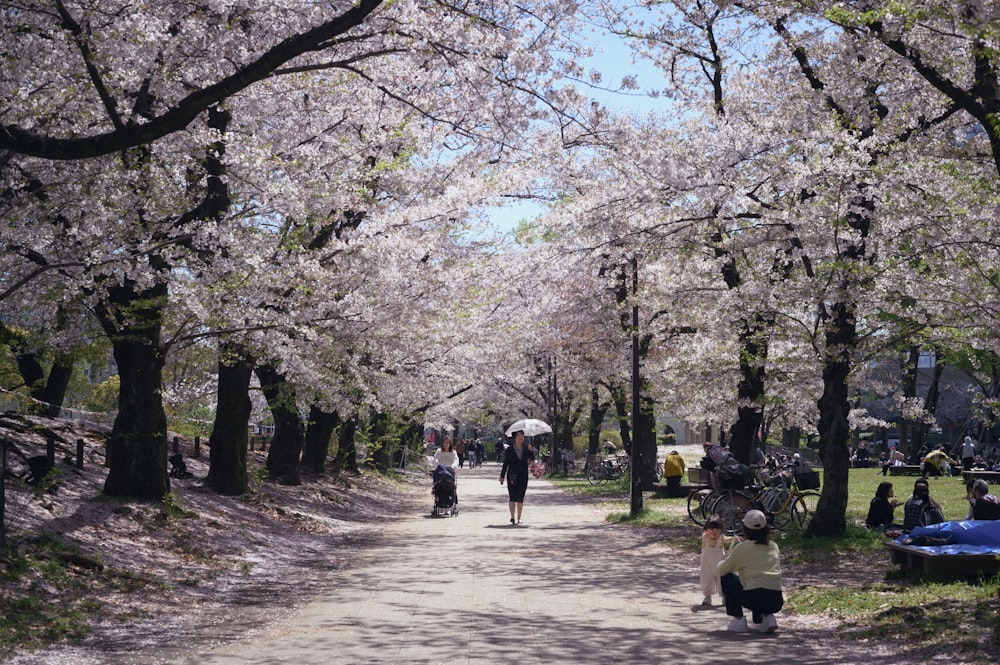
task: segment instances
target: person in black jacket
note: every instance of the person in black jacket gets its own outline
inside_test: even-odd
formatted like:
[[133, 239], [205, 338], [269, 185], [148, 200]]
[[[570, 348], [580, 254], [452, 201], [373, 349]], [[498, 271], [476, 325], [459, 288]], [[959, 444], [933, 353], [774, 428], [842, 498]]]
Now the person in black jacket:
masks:
[[877, 488], [875, 496], [872, 500], [866, 520], [866, 525], [871, 529], [885, 530], [899, 527], [894, 524], [894, 510], [898, 503], [894, 496], [893, 486], [891, 482], [881, 482]]
[[504, 483], [506, 478], [509, 497], [510, 523], [514, 523], [520, 524], [522, 515], [524, 499], [529, 476], [529, 466], [534, 457], [532, 448], [524, 443], [524, 431], [515, 431], [513, 435], [513, 444], [506, 449], [500, 474], [500, 484]]

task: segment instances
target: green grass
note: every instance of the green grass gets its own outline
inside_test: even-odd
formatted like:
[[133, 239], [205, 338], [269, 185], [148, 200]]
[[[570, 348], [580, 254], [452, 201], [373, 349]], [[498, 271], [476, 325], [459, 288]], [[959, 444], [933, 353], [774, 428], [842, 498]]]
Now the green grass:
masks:
[[[847, 521], [863, 527], [870, 503], [879, 484], [884, 481], [892, 482], [895, 496], [901, 505], [896, 509], [896, 521], [902, 523], [902, 505], [912, 493], [913, 483], [920, 477], [908, 476], [884, 477], [876, 469], [850, 469], [849, 474]], [[555, 474], [549, 479], [567, 492], [589, 497], [604, 497], [611, 501], [622, 501], [628, 511], [628, 497], [630, 489], [627, 478], [598, 487], [592, 486], [582, 475], [571, 475], [567, 478]], [[931, 496], [941, 504], [945, 518], [949, 520], [964, 519], [969, 508], [965, 497], [965, 485], [961, 476], [949, 478], [930, 478]], [[663, 520], [672, 515], [682, 517], [682, 520], [667, 520], [667, 523], [682, 522], [686, 517], [686, 499], [662, 499], [652, 498], [647, 495], [644, 499], [644, 505], [652, 512], [664, 512], [663, 516], [641, 515], [635, 523], [640, 526], [647, 526], [651, 523], [664, 524]], [[678, 513], [677, 506], [682, 508]]]
[[30, 650], [44, 647], [63, 638], [81, 638], [89, 633], [88, 617], [99, 609], [100, 604], [84, 596], [83, 591], [89, 587], [89, 581], [76, 575], [58, 559], [50, 557], [48, 553], [61, 551], [59, 544], [44, 542], [39, 544], [45, 556], [41, 558], [16, 554], [10, 556], [8, 565], [0, 580], [7, 592], [0, 597], [0, 655], [16, 647]]

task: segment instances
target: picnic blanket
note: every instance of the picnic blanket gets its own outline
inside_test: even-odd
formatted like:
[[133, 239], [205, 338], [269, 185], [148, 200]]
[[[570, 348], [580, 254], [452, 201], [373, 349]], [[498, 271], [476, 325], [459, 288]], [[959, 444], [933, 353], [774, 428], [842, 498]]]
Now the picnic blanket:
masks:
[[925, 527], [916, 527], [908, 534], [904, 534], [896, 538], [895, 542], [942, 554], [1000, 554], [1000, 520], [963, 520], [961, 521], [948, 521]]

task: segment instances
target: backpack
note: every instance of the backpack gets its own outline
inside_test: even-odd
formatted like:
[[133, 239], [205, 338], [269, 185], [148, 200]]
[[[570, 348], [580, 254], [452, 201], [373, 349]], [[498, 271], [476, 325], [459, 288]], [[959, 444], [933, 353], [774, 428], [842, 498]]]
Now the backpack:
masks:
[[738, 461], [735, 457], [729, 456], [725, 463], [718, 466], [718, 475], [720, 483], [723, 489], [741, 489], [746, 486], [746, 482], [750, 470], [748, 465]]
[[924, 507], [921, 514], [920, 525], [923, 526], [927, 526], [944, 522], [944, 518], [941, 510], [932, 506], [929, 502]]

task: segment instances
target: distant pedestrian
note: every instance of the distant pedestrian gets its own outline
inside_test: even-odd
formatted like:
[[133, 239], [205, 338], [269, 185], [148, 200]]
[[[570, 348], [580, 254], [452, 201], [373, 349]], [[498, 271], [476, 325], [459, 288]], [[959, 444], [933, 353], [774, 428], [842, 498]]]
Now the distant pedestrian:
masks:
[[889, 456], [886, 451], [882, 451], [879, 455], [878, 462], [881, 469], [881, 475], [886, 476], [888, 472], [890, 465], [890, 461]]
[[524, 499], [529, 476], [529, 465], [534, 459], [534, 454], [530, 446], [524, 443], [524, 431], [515, 431], [513, 435], [513, 445], [507, 448], [504, 454], [500, 475], [500, 483], [503, 484], [506, 480], [509, 498], [510, 522], [520, 524], [522, 516]]
[[966, 436], [961, 446], [960, 455], [961, 462], [963, 470], [971, 470], [974, 464], [976, 455], [976, 444], [971, 437]]

